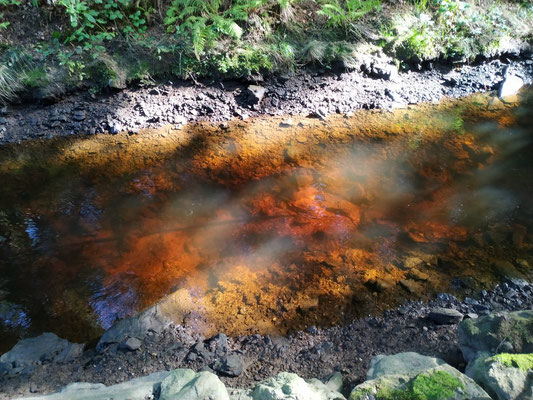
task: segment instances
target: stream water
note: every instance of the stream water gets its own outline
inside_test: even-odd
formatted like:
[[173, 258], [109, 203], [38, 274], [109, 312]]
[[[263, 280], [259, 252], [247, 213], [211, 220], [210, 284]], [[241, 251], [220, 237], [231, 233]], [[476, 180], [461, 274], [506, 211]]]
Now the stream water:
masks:
[[176, 131], [171, 127], [130, 136], [81, 136], [45, 141], [34, 141], [0, 147], [0, 352], [8, 349], [18, 338], [50, 330], [73, 341], [91, 341], [118, 319], [129, 316], [178, 289], [186, 289], [199, 306], [182, 321], [209, 333], [284, 333], [312, 325], [341, 324], [356, 316], [379, 312], [407, 299], [427, 298], [444, 291], [467, 295], [507, 276], [528, 277], [533, 260], [533, 212], [532, 103], [526, 94], [520, 102], [506, 105], [484, 94], [461, 100], [388, 112], [362, 112], [347, 116], [334, 116], [325, 121], [296, 116], [289, 122], [267, 117], [221, 125], [197, 124]]

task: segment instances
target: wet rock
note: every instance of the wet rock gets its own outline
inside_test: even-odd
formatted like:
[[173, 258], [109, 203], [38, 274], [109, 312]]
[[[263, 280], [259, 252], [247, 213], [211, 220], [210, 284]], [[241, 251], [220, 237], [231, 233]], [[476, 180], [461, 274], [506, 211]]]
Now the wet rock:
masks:
[[458, 311], [454, 309], [444, 308], [434, 308], [429, 314], [427, 318], [434, 322], [441, 325], [448, 325], [457, 324], [463, 320], [463, 314]]
[[419, 270], [415, 268], [412, 269], [407, 272], [407, 277], [411, 279], [416, 281], [425, 282], [429, 280], [430, 276], [426, 273]]
[[471, 379], [440, 359], [421, 355], [411, 352], [388, 356], [378, 355], [371, 360], [370, 367], [367, 373], [367, 381], [355, 387], [350, 394], [350, 400], [368, 400], [368, 394], [382, 392], [390, 393], [395, 392], [399, 398], [431, 398], [431, 390], [438, 390], [440, 399], [467, 399], [490, 400], [488, 394]]
[[142, 341], [150, 332], [155, 333], [159, 333], [170, 321], [165, 317], [157, 312], [157, 308], [153, 307], [131, 318], [122, 320], [113, 325], [110, 329], [103, 334], [97, 345], [97, 350], [102, 351], [109, 345], [115, 343], [121, 343], [129, 338], [135, 338]]
[[189, 369], [178, 369], [173, 371], [161, 382], [161, 386], [159, 400], [172, 400], [176, 399], [185, 400], [213, 399], [220, 400], [230, 400], [227, 389], [215, 374], [207, 372], [202, 372], [196, 373]]
[[528, 311], [506, 312], [495, 313], [475, 319], [467, 319], [461, 322], [458, 327], [458, 333], [459, 345], [466, 361], [471, 361], [478, 357], [478, 353], [482, 353], [495, 354], [501, 351], [501, 345], [508, 340], [512, 347], [506, 349], [507, 352], [520, 353], [528, 353], [533, 352], [533, 342], [530, 341], [533, 336], [533, 311], [529, 310]]
[[215, 362], [212, 366], [213, 370], [224, 376], [235, 377], [241, 375], [244, 369], [244, 361], [241, 356], [234, 354], [225, 356]]
[[371, 280], [366, 282], [365, 284], [370, 290], [380, 292], [385, 292], [392, 289], [396, 286], [396, 282], [393, 279], [389, 278], [390, 279], [384, 278], [378, 278], [380, 279]]
[[516, 225], [513, 231], [512, 238], [513, 244], [516, 249], [522, 249], [524, 246], [527, 235], [527, 228], [524, 226], [520, 225]]
[[52, 333], [45, 333], [40, 336], [19, 341], [11, 350], [0, 357], [0, 364], [8, 364], [4, 369], [9, 369], [10, 363], [13, 368], [20, 368], [29, 367], [45, 361], [51, 362], [62, 363], [68, 362], [80, 356], [83, 352], [85, 344], [80, 344], [72, 343], [65, 339], [62, 339]]
[[4, 125], [7, 124], [8, 121], [7, 118], [3, 117], [0, 117], [0, 125]]
[[416, 282], [410, 279], [400, 280], [400, 286], [408, 292], [412, 294], [419, 294], [421, 290], [421, 285]]
[[505, 279], [504, 283], [508, 285], [508, 286], [517, 290], [522, 290], [527, 287], [529, 286], [529, 284], [525, 279], [515, 278], [509, 278]]
[[533, 398], [533, 375], [531, 372], [533, 369], [533, 355], [529, 354], [501, 354], [494, 356], [482, 355], [468, 365], [465, 373], [477, 382], [495, 399], [500, 400], [523, 399], [529, 399]]
[[29, 397], [25, 397], [24, 400], [100, 400], [104, 399], [123, 400], [142, 400], [155, 398], [160, 384], [172, 372], [163, 371], [115, 385], [109, 386], [108, 387], [100, 383], [90, 383], [80, 382], [70, 384], [63, 388], [57, 393], [45, 396]]
[[141, 348], [142, 343], [139, 339], [135, 338], [129, 338], [124, 341], [120, 343], [119, 348], [124, 351], [135, 351]]

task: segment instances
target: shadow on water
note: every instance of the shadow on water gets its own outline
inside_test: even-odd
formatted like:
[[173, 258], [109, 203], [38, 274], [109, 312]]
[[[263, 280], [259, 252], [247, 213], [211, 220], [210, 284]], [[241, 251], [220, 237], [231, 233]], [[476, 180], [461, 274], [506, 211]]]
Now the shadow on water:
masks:
[[129, 316], [179, 288], [187, 289], [199, 308], [182, 320], [208, 333], [283, 333], [311, 325], [341, 324], [356, 316], [382, 311], [406, 299], [427, 298], [443, 290], [465, 295], [507, 276], [528, 277], [533, 260], [533, 209], [531, 205], [533, 162], [531, 101], [525, 98], [520, 105], [503, 106], [488, 96], [475, 96], [465, 100], [386, 113], [364, 112], [348, 117], [334, 116], [325, 121], [294, 117], [294, 126], [281, 128], [277, 118], [231, 122], [228, 128], [199, 123], [177, 131], [166, 128], [134, 135], [77, 137], [5, 146], [0, 151], [0, 306], [2, 350], [9, 348], [18, 337], [48, 331], [79, 342], [93, 339], [118, 319]]

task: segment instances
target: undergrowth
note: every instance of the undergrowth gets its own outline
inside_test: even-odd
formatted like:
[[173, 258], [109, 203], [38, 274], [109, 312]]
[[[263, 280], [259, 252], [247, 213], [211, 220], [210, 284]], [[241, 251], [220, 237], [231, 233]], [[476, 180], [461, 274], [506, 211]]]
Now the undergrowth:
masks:
[[[347, 68], [357, 68], [361, 45], [374, 47], [404, 65], [438, 59], [469, 61], [481, 55], [489, 56], [505, 50], [514, 41], [530, 42], [533, 34], [533, 7], [528, 0], [406, 0], [400, 3], [390, 0], [88, 0], [0, 0], [0, 102], [8, 102], [24, 91], [43, 96], [57, 96], [71, 89], [85, 86], [95, 92], [108, 87], [121, 87], [133, 81], [148, 84], [161, 77], [174, 76], [182, 78], [259, 76], [266, 73], [282, 73], [293, 72], [307, 65], [330, 68], [338, 63]], [[25, 26], [19, 22], [25, 13], [37, 14], [41, 23], [34, 26]], [[20, 45], [20, 32], [25, 28], [36, 40]], [[44, 37], [37, 34], [45, 31]]]

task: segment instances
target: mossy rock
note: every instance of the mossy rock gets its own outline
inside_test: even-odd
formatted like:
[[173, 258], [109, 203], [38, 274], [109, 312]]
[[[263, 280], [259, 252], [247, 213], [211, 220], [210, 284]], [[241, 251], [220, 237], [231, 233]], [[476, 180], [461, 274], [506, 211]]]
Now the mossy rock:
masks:
[[533, 353], [533, 310], [492, 314], [475, 320], [469, 319], [465, 320], [459, 324], [458, 331], [459, 343], [465, 360], [470, 362], [477, 358], [482, 353], [496, 354], [503, 351], [510, 353]]
[[402, 353], [391, 356], [378, 356], [373, 359], [367, 377], [371, 379], [357, 386], [350, 395], [350, 400], [358, 400], [367, 399], [370, 395], [379, 400], [434, 400], [457, 399], [490, 399], [486, 392], [472, 380], [438, 358], [424, 356], [412, 353]]
[[503, 400], [529, 400], [533, 399], [533, 354], [514, 354], [504, 353], [493, 356], [487, 355], [486, 353], [468, 364], [466, 373], [483, 387], [494, 399]]

